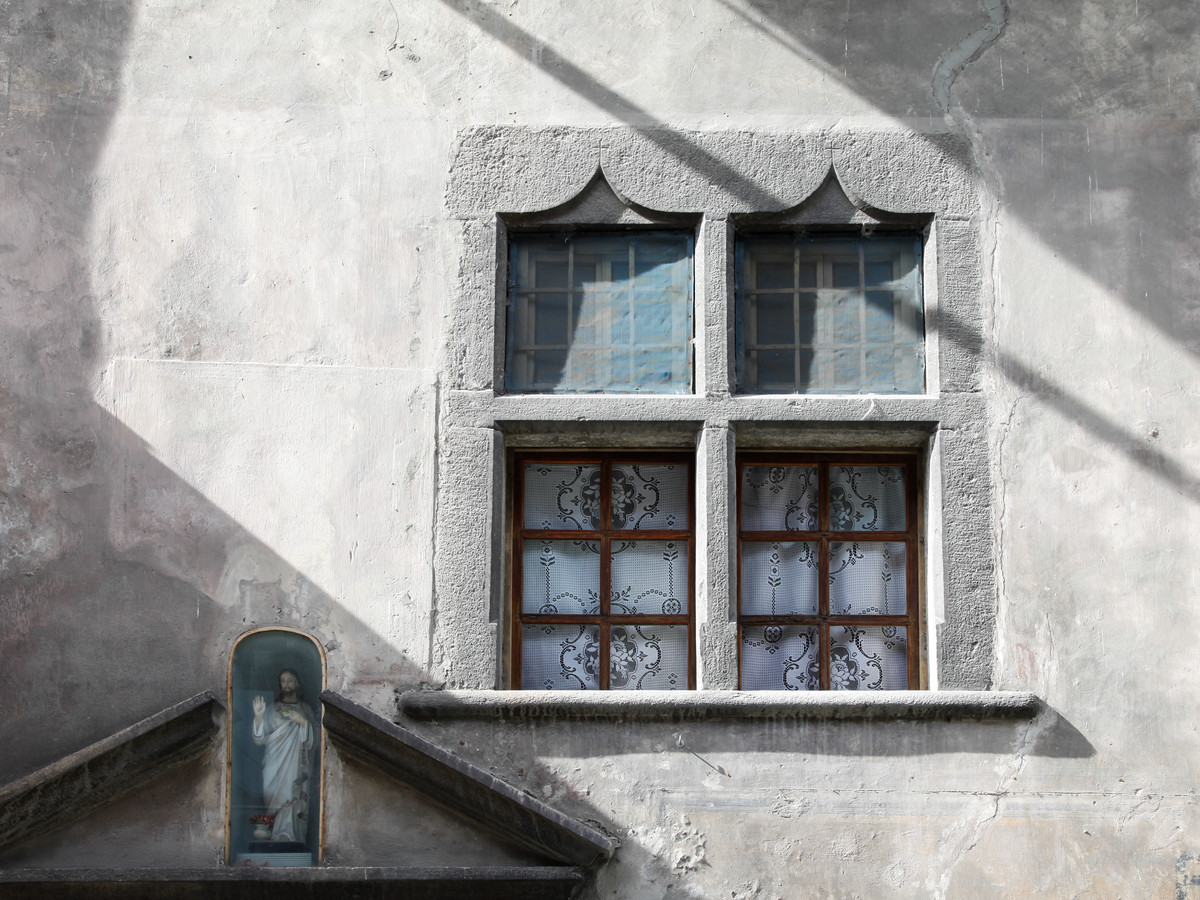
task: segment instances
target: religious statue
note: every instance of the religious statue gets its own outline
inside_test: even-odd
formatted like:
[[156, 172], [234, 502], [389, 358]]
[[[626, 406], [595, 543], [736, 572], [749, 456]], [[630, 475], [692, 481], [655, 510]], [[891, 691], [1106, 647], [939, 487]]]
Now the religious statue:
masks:
[[310, 779], [316, 731], [313, 724], [315, 720], [312, 710], [304, 700], [299, 677], [295, 670], [283, 669], [279, 675], [279, 692], [269, 709], [262, 695], [254, 697], [252, 739], [255, 744], [266, 748], [263, 760], [263, 800], [269, 815], [273, 817], [270, 841], [306, 842], [307, 818]]

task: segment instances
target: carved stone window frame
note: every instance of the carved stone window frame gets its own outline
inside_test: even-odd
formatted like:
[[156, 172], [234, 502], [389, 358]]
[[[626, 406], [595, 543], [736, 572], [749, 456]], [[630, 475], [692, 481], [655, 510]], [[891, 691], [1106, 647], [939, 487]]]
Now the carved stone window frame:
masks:
[[[983, 205], [969, 143], [952, 135], [843, 127], [795, 133], [701, 133], [630, 129], [543, 129], [491, 126], [462, 131], [455, 149], [447, 192], [448, 213], [461, 229], [460, 275], [451, 290], [438, 436], [434, 674], [447, 688], [509, 688], [505, 652], [511, 453], [524, 448], [683, 449], [696, 451], [697, 529], [697, 668], [699, 689], [737, 689], [735, 458], [738, 451], [916, 450], [925, 466], [923, 616], [929, 688], [986, 690], [992, 681], [996, 592], [987, 396], [984, 387]], [[882, 224], [923, 230], [927, 385], [921, 395], [737, 395], [733, 390], [733, 248], [737, 228], [876, 228]], [[507, 229], [682, 225], [696, 227], [695, 391], [688, 395], [507, 395], [503, 393]]]

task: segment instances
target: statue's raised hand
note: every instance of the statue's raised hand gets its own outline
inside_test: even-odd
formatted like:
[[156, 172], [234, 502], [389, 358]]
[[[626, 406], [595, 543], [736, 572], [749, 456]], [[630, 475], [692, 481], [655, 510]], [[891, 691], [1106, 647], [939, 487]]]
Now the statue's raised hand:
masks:
[[256, 720], [260, 718], [264, 715], [266, 707], [265, 701], [263, 697], [260, 695], [253, 698], [253, 709]]

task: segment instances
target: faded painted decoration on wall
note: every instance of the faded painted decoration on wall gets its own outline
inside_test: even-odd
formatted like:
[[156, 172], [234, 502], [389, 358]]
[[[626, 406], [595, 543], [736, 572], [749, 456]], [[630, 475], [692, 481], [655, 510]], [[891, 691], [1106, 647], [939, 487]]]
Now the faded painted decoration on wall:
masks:
[[286, 630], [266, 630], [245, 635], [234, 648], [230, 669], [230, 745], [228, 846], [230, 863], [241, 865], [298, 866], [317, 864], [320, 853], [321, 753], [322, 748], [319, 695], [323, 685], [322, 657], [318, 645], [306, 635]]

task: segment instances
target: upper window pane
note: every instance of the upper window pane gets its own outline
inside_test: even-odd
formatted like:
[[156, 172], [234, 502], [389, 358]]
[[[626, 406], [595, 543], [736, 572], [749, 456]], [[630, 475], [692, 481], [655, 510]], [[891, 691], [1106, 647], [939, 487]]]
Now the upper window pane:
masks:
[[510, 240], [505, 389], [520, 392], [593, 392], [686, 393], [691, 391], [693, 314], [693, 239], [690, 234], [673, 232], [634, 232], [618, 234], [512, 234]]
[[924, 331], [920, 273], [921, 239], [916, 236], [841, 236], [749, 235], [738, 238], [736, 342], [739, 390], [756, 393], [921, 393], [924, 388]]

